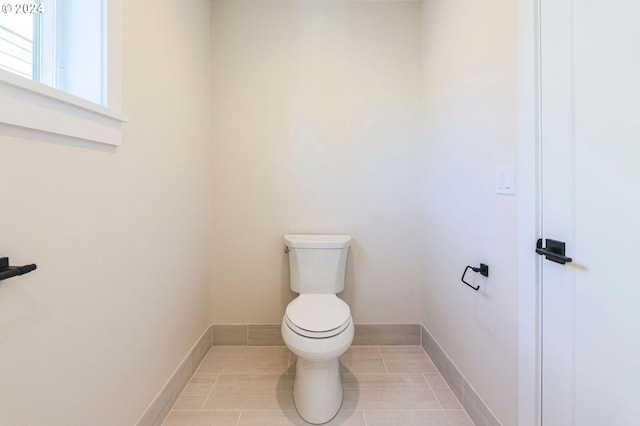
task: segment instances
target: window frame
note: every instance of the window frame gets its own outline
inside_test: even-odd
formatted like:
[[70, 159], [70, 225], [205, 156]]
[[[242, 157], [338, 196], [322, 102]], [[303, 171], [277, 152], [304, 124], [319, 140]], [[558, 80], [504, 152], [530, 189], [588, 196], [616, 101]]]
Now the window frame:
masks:
[[128, 117], [122, 111], [122, 0], [107, 0], [107, 47], [103, 54], [108, 58], [107, 67], [107, 105], [103, 106], [29, 79], [16, 75], [4, 70], [0, 70], [0, 133], [7, 133], [14, 128], [26, 129], [30, 136], [36, 138], [41, 132], [116, 146], [120, 145], [122, 140], [122, 125], [128, 121]]

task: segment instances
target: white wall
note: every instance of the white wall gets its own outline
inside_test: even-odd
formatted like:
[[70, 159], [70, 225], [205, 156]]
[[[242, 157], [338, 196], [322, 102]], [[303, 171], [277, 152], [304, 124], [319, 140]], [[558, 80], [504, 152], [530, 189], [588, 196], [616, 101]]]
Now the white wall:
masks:
[[133, 425], [207, 325], [207, 308], [211, 182], [208, 121], [210, 71], [209, 55], [210, 3], [206, 0], [185, 2], [140, 0], [124, 2], [124, 108], [131, 120], [125, 127], [123, 145], [117, 149], [59, 138], [26, 138], [4, 128], [0, 137], [0, 254], [19, 264], [35, 262], [39, 268], [31, 274], [0, 282], [0, 424], [13, 426], [32, 425]]
[[344, 294], [357, 323], [420, 323], [419, 217], [417, 163], [420, 91], [420, 4], [416, 2], [379, 2], [220, 0], [213, 2], [213, 116], [215, 213], [214, 218], [215, 263], [211, 302], [213, 323], [278, 323], [292, 294], [289, 289], [287, 260], [283, 252], [283, 233], [349, 233], [355, 238], [348, 263], [348, 277]]
[[[517, 159], [517, 60], [517, 3], [504, 0], [472, 2], [463, 0], [423, 0], [424, 145], [422, 182], [423, 219], [427, 250], [424, 259], [427, 270], [423, 293], [423, 320], [425, 325], [504, 425], [517, 425], [517, 196], [495, 194], [495, 171], [497, 166], [515, 164]], [[459, 281], [466, 265], [477, 265], [482, 262], [490, 266], [490, 278], [477, 280], [482, 289], [477, 293]]]

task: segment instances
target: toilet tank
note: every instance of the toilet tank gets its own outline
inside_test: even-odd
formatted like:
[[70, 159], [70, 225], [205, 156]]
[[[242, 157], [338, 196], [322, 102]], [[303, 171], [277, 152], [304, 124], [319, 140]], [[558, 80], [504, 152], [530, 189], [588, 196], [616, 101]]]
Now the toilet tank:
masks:
[[289, 261], [291, 288], [294, 292], [308, 294], [336, 294], [344, 291], [344, 286], [347, 255], [351, 239], [350, 235], [310, 235], [288, 234], [283, 237], [289, 254]]

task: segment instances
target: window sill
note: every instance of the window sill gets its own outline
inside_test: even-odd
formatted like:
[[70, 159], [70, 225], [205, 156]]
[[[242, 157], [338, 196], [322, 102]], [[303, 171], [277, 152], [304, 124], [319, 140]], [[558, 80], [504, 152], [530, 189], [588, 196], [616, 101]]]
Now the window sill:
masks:
[[121, 145], [122, 135], [122, 124], [128, 121], [128, 117], [121, 112], [99, 105], [39, 83], [12, 74], [0, 69], [0, 123], [7, 125], [95, 142], [116, 146]]

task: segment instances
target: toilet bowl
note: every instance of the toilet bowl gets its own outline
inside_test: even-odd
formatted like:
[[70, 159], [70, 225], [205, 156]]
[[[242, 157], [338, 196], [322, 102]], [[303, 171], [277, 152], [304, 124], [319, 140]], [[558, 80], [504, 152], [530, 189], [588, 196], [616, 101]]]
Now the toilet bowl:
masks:
[[335, 295], [344, 289], [344, 277], [346, 258], [350, 237], [342, 235], [285, 235], [287, 251], [290, 255], [291, 288], [299, 294], [286, 308], [281, 327], [282, 336], [286, 345], [297, 357], [294, 381], [294, 401], [297, 411], [304, 420], [313, 424], [322, 424], [330, 421], [340, 409], [343, 394], [339, 366], [339, 358], [351, 345], [354, 335], [354, 327], [350, 312], [349, 306]]
[[303, 419], [312, 424], [321, 424], [330, 421], [339, 411], [342, 401], [342, 386], [339, 369], [339, 358], [351, 345], [354, 335], [354, 327], [348, 305], [333, 294], [305, 294], [297, 297], [287, 308], [281, 328], [283, 338], [287, 346], [297, 357], [294, 385], [294, 400], [296, 408]]

